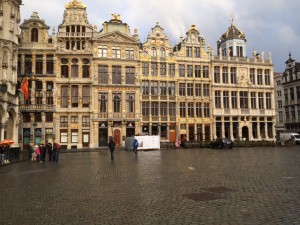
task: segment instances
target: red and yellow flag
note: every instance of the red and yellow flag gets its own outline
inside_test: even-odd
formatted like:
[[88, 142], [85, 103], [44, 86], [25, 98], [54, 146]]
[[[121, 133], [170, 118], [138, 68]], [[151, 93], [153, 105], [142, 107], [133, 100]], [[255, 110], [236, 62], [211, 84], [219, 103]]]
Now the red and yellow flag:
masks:
[[20, 90], [24, 95], [25, 99], [28, 100], [29, 96], [29, 87], [28, 78], [25, 76], [22, 81], [20, 88]]

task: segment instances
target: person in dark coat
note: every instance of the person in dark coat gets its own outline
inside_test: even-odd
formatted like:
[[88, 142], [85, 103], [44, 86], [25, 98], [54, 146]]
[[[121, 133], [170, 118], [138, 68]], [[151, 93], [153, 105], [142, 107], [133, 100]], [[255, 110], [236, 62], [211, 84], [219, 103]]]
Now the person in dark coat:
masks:
[[40, 146], [41, 154], [41, 159], [40, 163], [43, 162], [45, 162], [46, 153], [47, 149], [45, 145], [44, 145], [42, 142]]
[[110, 150], [111, 156], [111, 160], [114, 160], [114, 155], [115, 143], [112, 137], [110, 137], [109, 141], [108, 146]]
[[52, 161], [53, 157], [53, 145], [49, 142], [47, 145], [48, 153], [49, 157], [49, 161]]

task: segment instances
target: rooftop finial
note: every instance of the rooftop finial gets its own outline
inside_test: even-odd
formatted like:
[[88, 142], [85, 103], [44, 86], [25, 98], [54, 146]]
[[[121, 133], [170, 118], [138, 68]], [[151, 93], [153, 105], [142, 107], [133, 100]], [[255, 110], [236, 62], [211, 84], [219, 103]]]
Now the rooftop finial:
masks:
[[291, 52], [289, 52], [289, 59], [291, 59]]
[[235, 18], [235, 14], [233, 12], [230, 17], [231, 19], [231, 23], [232, 25]]

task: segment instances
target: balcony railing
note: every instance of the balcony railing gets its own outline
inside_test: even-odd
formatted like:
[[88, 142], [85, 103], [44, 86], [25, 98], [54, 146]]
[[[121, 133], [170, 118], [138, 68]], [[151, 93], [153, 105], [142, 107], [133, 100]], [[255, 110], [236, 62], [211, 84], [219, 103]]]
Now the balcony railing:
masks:
[[249, 109], [241, 109], [241, 114], [249, 114]]
[[92, 33], [90, 32], [59, 32], [59, 37], [91, 37], [92, 35]]
[[90, 123], [82, 123], [82, 127], [86, 128], [90, 127]]
[[99, 113], [98, 115], [98, 119], [99, 118], [105, 119], [108, 118], [108, 113]]
[[54, 106], [52, 105], [21, 105], [18, 107], [22, 110], [42, 110], [40, 109], [47, 110], [53, 110], [54, 108]]

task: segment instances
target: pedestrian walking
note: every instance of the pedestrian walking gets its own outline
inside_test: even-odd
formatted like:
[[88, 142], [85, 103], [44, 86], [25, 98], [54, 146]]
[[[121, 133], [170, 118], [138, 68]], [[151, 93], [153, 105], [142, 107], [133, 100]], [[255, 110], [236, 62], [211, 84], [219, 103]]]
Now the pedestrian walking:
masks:
[[40, 145], [36, 145], [35, 151], [37, 155], [37, 162], [41, 162], [41, 152]]
[[54, 144], [54, 148], [53, 153], [54, 151], [54, 157], [53, 161], [58, 162], [59, 161], [59, 157], [60, 153], [61, 145], [55, 142]]
[[[38, 146], [36, 146], [34, 150], [33, 148], [33, 151], [31, 155], [31, 161], [36, 161], [37, 160], [37, 156], [36, 149]], [[31, 149], [31, 146], [30, 147]]]
[[114, 153], [115, 147], [115, 143], [112, 137], [110, 137], [109, 141], [108, 146], [110, 150], [111, 158], [111, 160], [114, 160]]
[[133, 144], [133, 151], [136, 156], [137, 156], [137, 151], [139, 144], [137, 139], [135, 138], [134, 137]]

